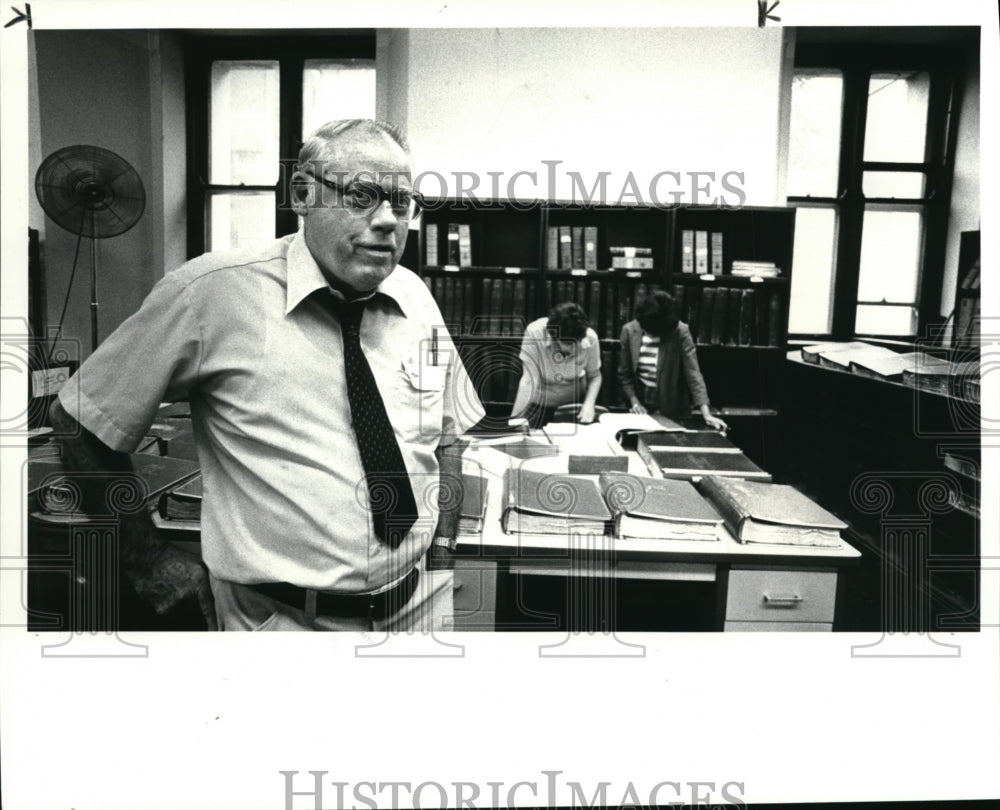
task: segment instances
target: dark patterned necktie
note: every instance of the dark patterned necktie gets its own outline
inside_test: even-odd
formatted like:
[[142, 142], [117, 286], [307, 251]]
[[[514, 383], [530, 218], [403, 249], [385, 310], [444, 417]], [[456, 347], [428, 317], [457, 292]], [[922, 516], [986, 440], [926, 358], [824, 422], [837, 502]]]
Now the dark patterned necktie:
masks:
[[375, 531], [380, 539], [392, 548], [398, 547], [416, 521], [417, 509], [409, 477], [380, 393], [370, 366], [362, 350], [360, 342], [360, 326], [366, 302], [340, 304], [347, 392], [353, 426], [365, 473]]

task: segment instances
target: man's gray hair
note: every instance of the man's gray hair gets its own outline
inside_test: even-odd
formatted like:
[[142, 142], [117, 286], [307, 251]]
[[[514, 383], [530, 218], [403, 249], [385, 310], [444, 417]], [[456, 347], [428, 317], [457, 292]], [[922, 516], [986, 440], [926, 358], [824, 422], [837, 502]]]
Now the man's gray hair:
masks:
[[410, 148], [404, 135], [398, 127], [390, 123], [374, 119], [343, 119], [325, 123], [307, 137], [299, 153], [297, 169], [305, 170], [313, 162], [327, 159], [336, 147], [337, 140], [349, 132], [358, 130], [371, 135], [382, 134], [388, 136], [410, 156]]

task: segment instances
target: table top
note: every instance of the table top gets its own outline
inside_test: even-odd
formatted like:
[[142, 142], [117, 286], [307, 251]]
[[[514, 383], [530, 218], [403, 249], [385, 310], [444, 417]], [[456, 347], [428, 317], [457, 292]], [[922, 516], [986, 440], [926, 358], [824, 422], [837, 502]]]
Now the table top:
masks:
[[[844, 540], [838, 548], [737, 542], [724, 525], [720, 527], [717, 540], [624, 539], [569, 529], [565, 534], [547, 534], [507, 533], [502, 530], [500, 520], [503, 507], [503, 472], [510, 466], [550, 473], [566, 473], [568, 469], [568, 454], [564, 454], [521, 460], [500, 452], [495, 446], [472, 443], [463, 457], [463, 472], [471, 474], [480, 474], [487, 482], [487, 506], [482, 534], [459, 535], [458, 553], [470, 556], [516, 558], [520, 560], [564, 558], [579, 555], [610, 555], [616, 559], [756, 564], [829, 567], [847, 564], [860, 558], [861, 553]], [[623, 451], [628, 458], [628, 471], [634, 475], [649, 476], [644, 463], [634, 451]]]

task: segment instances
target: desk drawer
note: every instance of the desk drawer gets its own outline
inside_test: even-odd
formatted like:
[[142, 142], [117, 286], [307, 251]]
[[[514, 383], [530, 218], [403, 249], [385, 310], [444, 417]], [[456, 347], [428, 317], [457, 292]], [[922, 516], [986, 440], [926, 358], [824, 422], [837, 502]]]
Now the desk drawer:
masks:
[[494, 611], [496, 603], [496, 591], [497, 565], [495, 561], [457, 558], [455, 562], [454, 577], [456, 586], [461, 585], [454, 593], [454, 606], [456, 614], [460, 612], [472, 612], [482, 610]]
[[820, 622], [794, 622], [774, 621], [758, 622], [736, 621], [726, 621], [723, 632], [832, 632], [832, 624]]
[[729, 572], [726, 611], [726, 621], [771, 622], [808, 622], [833, 623], [836, 589], [836, 572], [776, 570], [734, 569]]

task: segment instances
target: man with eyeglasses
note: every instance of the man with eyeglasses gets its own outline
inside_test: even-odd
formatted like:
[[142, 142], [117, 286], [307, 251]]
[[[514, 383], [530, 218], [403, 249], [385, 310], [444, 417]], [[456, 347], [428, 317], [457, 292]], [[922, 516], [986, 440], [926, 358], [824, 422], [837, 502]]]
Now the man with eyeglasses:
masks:
[[300, 218], [300, 231], [256, 250], [205, 255], [164, 276], [137, 312], [103, 343], [64, 387], [49, 416], [62, 438], [67, 465], [80, 470], [130, 470], [128, 455], [146, 433], [161, 402], [189, 399], [203, 478], [202, 561], [164, 541], [145, 512], [120, 514], [121, 564], [138, 593], [161, 612], [197, 595], [208, 626], [226, 630], [356, 630], [425, 631], [439, 629], [451, 609], [452, 571], [426, 562], [454, 544], [460, 500], [462, 434], [484, 416], [483, 410], [425, 284], [399, 263], [416, 206], [408, 146], [396, 127], [364, 118], [324, 124], [303, 146], [291, 184], [292, 206]]

